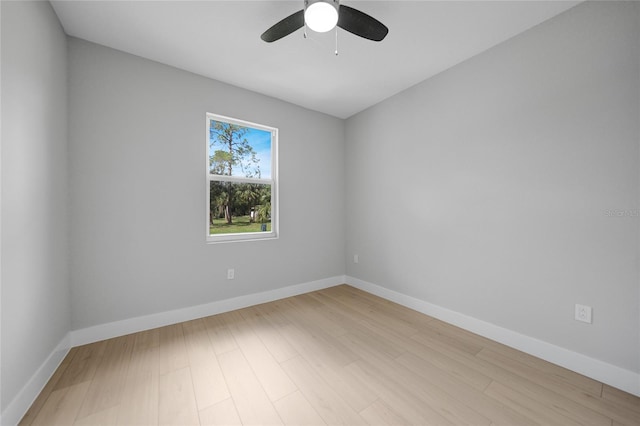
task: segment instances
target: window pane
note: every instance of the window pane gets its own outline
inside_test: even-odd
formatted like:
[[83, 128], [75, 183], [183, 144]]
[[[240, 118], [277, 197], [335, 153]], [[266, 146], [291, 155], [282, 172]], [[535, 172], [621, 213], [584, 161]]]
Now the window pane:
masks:
[[271, 179], [271, 132], [224, 122], [211, 119], [209, 131], [209, 166], [211, 174], [241, 177], [247, 177]]
[[231, 234], [253, 232], [271, 232], [271, 185], [266, 184], [238, 183], [210, 181], [210, 206], [209, 231], [210, 235], [223, 234]]

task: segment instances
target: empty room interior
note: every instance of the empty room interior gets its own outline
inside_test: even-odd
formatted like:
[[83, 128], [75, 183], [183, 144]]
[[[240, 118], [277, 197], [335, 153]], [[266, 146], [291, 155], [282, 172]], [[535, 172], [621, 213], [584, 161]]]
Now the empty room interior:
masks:
[[2, 425], [210, 425], [218, 424], [523, 425], [640, 426], [640, 3], [632, 1], [11, 1], [0, 1], [1, 148], [1, 258], [0, 403]]

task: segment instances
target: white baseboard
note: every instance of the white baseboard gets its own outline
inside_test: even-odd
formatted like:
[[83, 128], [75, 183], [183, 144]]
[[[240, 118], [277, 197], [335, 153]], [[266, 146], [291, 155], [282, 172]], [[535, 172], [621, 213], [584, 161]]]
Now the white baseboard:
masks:
[[77, 330], [71, 331], [71, 346], [77, 346], [124, 335], [186, 321], [230, 311], [322, 289], [346, 283], [345, 282], [346, 277], [342, 275], [319, 280], [286, 287], [237, 297], [195, 306], [132, 318], [99, 325]]
[[347, 275], [346, 283], [354, 287], [402, 305], [472, 332], [581, 374], [635, 395], [640, 396], [640, 374], [616, 366], [558, 346], [516, 332], [424, 301]]
[[24, 387], [20, 391], [17, 396], [13, 399], [2, 413], [0, 419], [0, 424], [4, 426], [10, 426], [17, 425], [40, 393], [69, 351], [71, 347], [71, 342], [69, 333], [67, 333], [48, 357], [41, 365]]

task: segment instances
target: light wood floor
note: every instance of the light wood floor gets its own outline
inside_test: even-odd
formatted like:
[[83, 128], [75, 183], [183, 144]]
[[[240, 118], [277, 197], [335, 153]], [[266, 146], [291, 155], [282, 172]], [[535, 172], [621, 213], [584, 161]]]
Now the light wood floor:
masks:
[[640, 399], [593, 380], [345, 285], [275, 302], [73, 348], [22, 421], [21, 425], [151, 425], [278, 424], [301, 425], [309, 424], [478, 425], [588, 425], [601, 426], [640, 425]]

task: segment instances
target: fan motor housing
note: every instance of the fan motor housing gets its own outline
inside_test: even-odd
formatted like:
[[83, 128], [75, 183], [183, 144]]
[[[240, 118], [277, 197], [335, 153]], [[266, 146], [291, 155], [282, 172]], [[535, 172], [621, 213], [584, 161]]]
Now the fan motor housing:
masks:
[[315, 3], [326, 3], [331, 5], [337, 10], [335, 11], [339, 11], [339, 0], [304, 0], [304, 7], [305, 11], [310, 6]]

